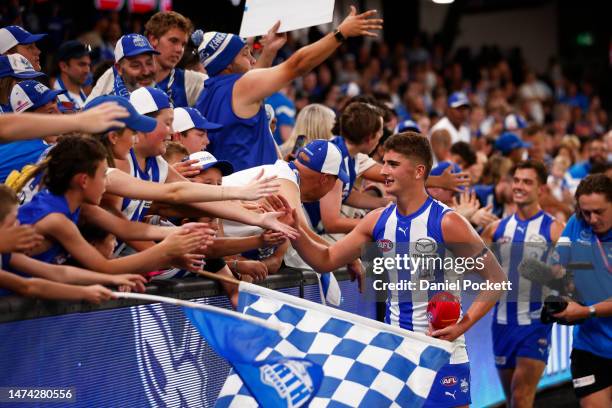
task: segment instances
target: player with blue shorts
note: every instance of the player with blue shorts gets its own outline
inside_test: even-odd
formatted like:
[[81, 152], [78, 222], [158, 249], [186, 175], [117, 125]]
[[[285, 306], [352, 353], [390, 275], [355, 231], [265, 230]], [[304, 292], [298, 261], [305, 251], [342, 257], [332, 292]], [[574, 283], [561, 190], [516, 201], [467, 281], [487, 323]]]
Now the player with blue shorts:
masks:
[[[444, 245], [450, 247], [455, 257], [480, 258], [484, 266], [476, 271], [490, 283], [503, 282], [503, 273], [499, 264], [467, 221], [449, 208], [430, 197], [425, 190], [425, 182], [432, 166], [432, 154], [429, 141], [418, 133], [408, 132], [391, 136], [385, 144], [384, 164], [381, 173], [385, 180], [385, 193], [396, 198], [396, 203], [369, 213], [350, 233], [330, 247], [321, 246], [303, 233], [292, 244], [303, 259], [316, 270], [320, 272], [332, 271], [359, 257], [363, 245], [374, 242], [384, 249], [383, 256], [393, 258], [397, 255], [420, 256], [416, 252], [435, 252]], [[499, 291], [482, 291], [458, 322], [439, 330], [431, 331], [426, 312], [428, 301], [436, 291], [420, 290], [419, 281], [425, 280], [437, 283], [459, 281], [462, 276], [451, 270], [420, 268], [414, 271], [394, 267], [388, 270], [388, 281], [393, 282], [408, 279], [416, 283], [416, 289], [403, 291], [387, 290], [386, 319], [388, 324], [453, 342], [456, 346], [448, 364], [439, 371], [432, 384], [426, 406], [451, 407], [469, 406], [470, 402], [470, 375], [468, 358], [463, 334], [493, 307], [500, 295]]]
[[529, 160], [517, 164], [513, 171], [512, 187], [513, 201], [517, 208], [515, 213], [488, 226], [482, 235], [486, 243], [495, 243], [498, 257], [512, 285], [512, 290], [503, 294], [494, 311], [492, 330], [495, 361], [506, 396], [508, 405], [514, 407], [529, 407], [533, 406], [537, 385], [546, 365], [549, 353], [552, 325], [542, 324], [540, 318], [544, 288], [522, 277], [518, 271], [518, 266], [523, 258], [533, 257], [544, 261], [550, 245], [558, 240], [564, 225], [542, 210], [538, 199], [546, 185], [547, 171], [542, 163]]

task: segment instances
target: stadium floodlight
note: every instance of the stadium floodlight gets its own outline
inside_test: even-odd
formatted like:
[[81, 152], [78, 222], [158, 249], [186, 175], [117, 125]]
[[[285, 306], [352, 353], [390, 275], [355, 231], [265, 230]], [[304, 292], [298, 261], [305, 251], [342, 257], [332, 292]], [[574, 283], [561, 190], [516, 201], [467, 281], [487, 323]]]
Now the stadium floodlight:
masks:
[[433, 3], [440, 4], [449, 4], [454, 2], [454, 0], [432, 0]]

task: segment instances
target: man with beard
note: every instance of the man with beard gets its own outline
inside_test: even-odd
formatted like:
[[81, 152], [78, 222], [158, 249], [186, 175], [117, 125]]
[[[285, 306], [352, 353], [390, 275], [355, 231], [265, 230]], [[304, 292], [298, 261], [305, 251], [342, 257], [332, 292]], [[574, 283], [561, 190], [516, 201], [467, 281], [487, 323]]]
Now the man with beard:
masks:
[[129, 99], [130, 93], [141, 87], [155, 86], [156, 63], [153, 56], [160, 54], [151, 45], [145, 36], [133, 33], [122, 36], [117, 42], [115, 49], [115, 64], [112, 70], [112, 82], [109, 76], [103, 80], [101, 77], [87, 99], [87, 103], [100, 95], [107, 95], [109, 94], [121, 96]]
[[64, 43], [60, 46], [57, 52], [58, 67], [60, 72], [53, 85], [53, 89], [58, 90], [64, 90], [67, 92], [57, 97], [62, 107], [73, 110], [81, 110], [85, 103], [87, 97], [82, 87], [85, 83], [91, 71], [91, 60], [88, 48], [80, 42], [75, 40], [71, 40]]

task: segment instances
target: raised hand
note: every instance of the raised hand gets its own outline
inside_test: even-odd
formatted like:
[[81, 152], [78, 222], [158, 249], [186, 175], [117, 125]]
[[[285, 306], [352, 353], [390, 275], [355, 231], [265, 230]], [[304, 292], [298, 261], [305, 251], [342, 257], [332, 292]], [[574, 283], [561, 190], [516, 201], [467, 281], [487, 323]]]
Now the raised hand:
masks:
[[36, 232], [32, 226], [28, 225], [16, 225], [11, 227], [3, 228], [0, 237], [0, 253], [20, 252], [25, 253], [32, 251], [36, 247], [43, 241], [44, 237]]
[[499, 219], [496, 215], [493, 214], [492, 209], [492, 204], [490, 204], [485, 207], [483, 207], [477, 210], [470, 219], [472, 223], [483, 228]]
[[357, 10], [354, 6], [350, 6], [350, 12], [338, 28], [341, 33], [346, 37], [353, 37], [362, 36], [377, 37], [377, 34], [371, 30], [382, 30], [382, 26], [383, 20], [378, 18], [370, 18], [377, 14], [377, 10], [370, 10], [360, 14], [357, 14]]
[[286, 235], [281, 232], [277, 232], [269, 230], [265, 230], [261, 235], [262, 240], [264, 244], [264, 247], [268, 247], [279, 246], [283, 244], [286, 240]]
[[263, 177], [264, 172], [263, 168], [252, 182], [241, 188], [240, 199], [254, 201], [267, 196], [277, 193], [280, 188], [280, 183], [277, 179], [276, 175], [267, 177]]
[[280, 26], [281, 22], [277, 21], [270, 29], [265, 36], [260, 39], [260, 42], [263, 47], [264, 51], [269, 51], [275, 53], [282, 48], [285, 44], [287, 40], [287, 33], [279, 33], [277, 32]]
[[196, 176], [200, 173], [200, 169], [192, 166], [194, 164], [198, 163], [198, 160], [187, 160], [185, 161], [181, 161], [173, 164], [172, 167], [182, 176], [188, 178]]
[[441, 182], [441, 187], [449, 190], [457, 192], [461, 192], [460, 187], [468, 187], [470, 183], [469, 173], [465, 172], [457, 173], [451, 173], [452, 166], [448, 166], [439, 177]]
[[237, 272], [241, 275], [245, 275], [250, 276], [253, 280], [255, 282], [263, 281], [268, 275], [268, 271], [267, 267], [263, 262], [257, 261], [239, 261], [237, 264], [238, 271]]
[[365, 272], [361, 261], [358, 259], [348, 264], [347, 265], [347, 271], [348, 271], [352, 281], [357, 280], [359, 292], [363, 293], [365, 285], [364, 286], [365, 276]]
[[202, 246], [202, 242], [207, 236], [199, 230], [181, 229], [167, 236], [160, 244], [164, 249], [166, 257], [174, 258], [195, 252]]
[[80, 131], [87, 133], [100, 133], [112, 128], [121, 128], [125, 127], [125, 123], [117, 119], [129, 117], [129, 112], [123, 107], [114, 102], [107, 102], [88, 110], [75, 114], [74, 118]]
[[453, 197], [453, 207], [455, 211], [470, 221], [471, 218], [480, 207], [480, 203], [477, 198], [475, 193], [465, 190], [460, 193], [457, 200], [457, 198]]

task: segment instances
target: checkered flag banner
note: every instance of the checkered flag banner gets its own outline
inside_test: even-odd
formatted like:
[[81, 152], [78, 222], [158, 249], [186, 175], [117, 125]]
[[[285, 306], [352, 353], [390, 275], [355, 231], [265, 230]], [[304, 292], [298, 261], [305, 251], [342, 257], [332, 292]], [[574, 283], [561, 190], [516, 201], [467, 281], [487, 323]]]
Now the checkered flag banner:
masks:
[[[238, 309], [244, 313], [278, 324], [281, 328], [277, 337], [257, 356], [256, 360], [289, 357], [305, 359], [321, 366], [323, 370], [323, 379], [320, 387], [310, 402], [309, 407], [419, 407], [423, 405], [429, 393], [437, 371], [449, 362], [453, 347], [451, 343], [395, 327], [350, 313], [308, 301], [300, 298], [247, 283], [241, 282]], [[232, 369], [218, 397], [216, 407], [258, 407], [257, 402], [236, 372]], [[286, 403], [285, 407], [295, 407], [287, 390], [291, 388], [292, 376], [288, 375], [286, 382], [282, 376], [278, 377], [273, 386]]]

